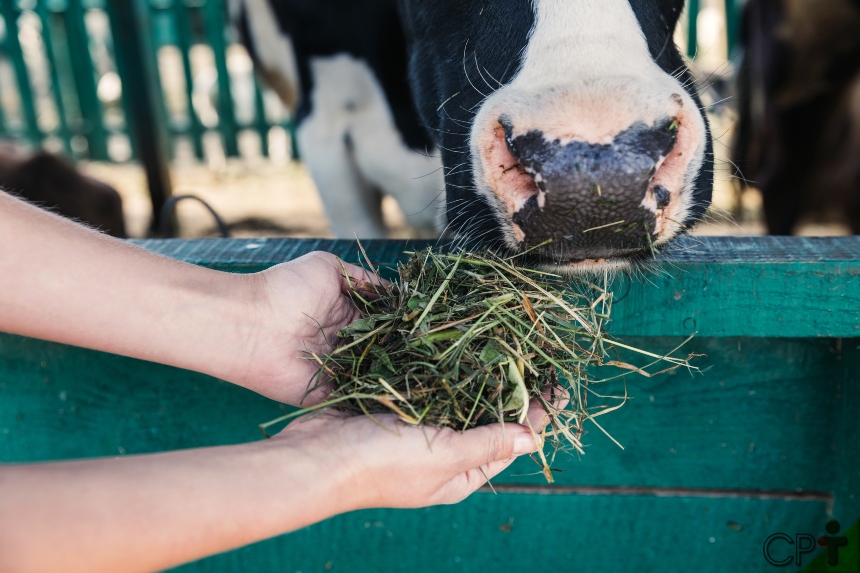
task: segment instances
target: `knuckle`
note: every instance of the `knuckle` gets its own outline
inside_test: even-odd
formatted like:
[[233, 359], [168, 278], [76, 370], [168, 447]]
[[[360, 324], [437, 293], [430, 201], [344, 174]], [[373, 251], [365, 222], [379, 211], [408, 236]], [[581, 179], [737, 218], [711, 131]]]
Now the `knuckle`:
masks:
[[504, 435], [500, 433], [495, 433], [490, 440], [487, 463], [506, 458], [511, 456], [512, 451], [512, 447], [510, 444], [511, 440], [506, 440]]

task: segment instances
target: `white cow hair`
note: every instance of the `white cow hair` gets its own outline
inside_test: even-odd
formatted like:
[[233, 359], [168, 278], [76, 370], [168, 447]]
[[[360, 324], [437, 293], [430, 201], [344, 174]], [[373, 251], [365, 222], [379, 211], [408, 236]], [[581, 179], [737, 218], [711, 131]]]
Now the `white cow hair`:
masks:
[[[497, 126], [499, 115], [511, 116], [516, 136], [539, 126], [549, 141], [559, 139], [563, 143], [579, 139], [593, 144], [610, 142], [617, 134], [639, 120], [649, 125], [683, 109], [693, 159], [688, 162], [681, 189], [670, 189], [671, 198], [666, 219], [676, 222], [685, 220], [692, 206], [692, 187], [696, 176], [704, 161], [705, 126], [696, 104], [677, 79], [664, 72], [650, 56], [646, 40], [628, 0], [533, 0], [536, 16], [523, 57], [521, 68], [510, 84], [498, 90], [484, 101], [473, 123], [470, 141], [473, 158], [474, 186], [493, 208], [509, 246], [517, 248], [516, 230], [509, 211], [487, 182], [481, 151], [488, 135], [487, 130]], [[680, 231], [680, 223], [667, 223], [658, 228], [657, 243], [665, 243]], [[570, 123], [570, 107], [553, 104], [552, 99], [570, 98], [580, 104], [576, 127]], [[641, 206], [656, 212], [656, 204], [648, 193]], [[604, 113], [610, 105], [612, 113]]]
[[410, 224], [424, 237], [436, 236], [444, 213], [444, 182], [441, 159], [437, 153], [416, 151], [406, 145], [397, 127], [381, 86], [367, 63], [346, 53], [332, 56], [310, 58], [310, 65], [313, 81], [310, 115], [298, 126], [297, 137], [302, 155], [317, 186], [334, 234], [338, 237], [382, 238], [386, 236], [376, 189], [396, 199]]
[[289, 110], [294, 113], [297, 104], [301, 85], [295, 52], [290, 37], [279, 28], [277, 19], [269, 0], [230, 0], [229, 8], [231, 17], [236, 22], [243, 5], [250, 37], [248, 40], [252, 45], [258, 60], [257, 64]]

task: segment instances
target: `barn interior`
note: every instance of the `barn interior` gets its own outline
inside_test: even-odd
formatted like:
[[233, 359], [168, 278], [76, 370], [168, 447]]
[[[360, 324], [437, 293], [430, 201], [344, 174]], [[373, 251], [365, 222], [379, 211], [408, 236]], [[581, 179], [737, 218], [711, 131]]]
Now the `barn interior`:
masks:
[[[151, 29], [143, 56], [154, 65], [150, 90], [155, 110], [166, 118], [165, 176], [171, 195], [193, 195], [202, 199], [220, 215], [233, 237], [326, 237], [331, 235], [314, 183], [301, 162], [290, 115], [275, 93], [256, 78], [252, 61], [231, 26], [220, 1], [200, 3], [147, 2]], [[157, 234], [148, 178], [130, 132], [131, 98], [124, 97], [122, 76], [125, 63], [118, 57], [107, 6], [103, 0], [39, 2], [4, 3], [0, 33], [0, 139], [19, 150], [43, 149], [71, 160], [82, 173], [114, 187], [122, 197], [126, 236], [140, 238]], [[715, 141], [716, 168], [713, 204], [704, 221], [692, 232], [702, 235], [766, 235], [761, 196], [755, 181], [745, 181], [743, 169], [732, 162], [732, 148], [738, 116], [738, 72], [743, 52], [739, 45], [741, 5], [719, 0], [691, 0], [674, 39], [688, 57], [710, 117]], [[220, 232], [209, 210], [199, 201], [182, 201], [176, 207], [171, 235], [184, 238], [215, 237]], [[843, 235], [851, 232], [841, 209], [807, 211], [792, 232], [799, 235]], [[382, 203], [391, 238], [408, 238], [414, 235], [396, 202], [387, 196]]]

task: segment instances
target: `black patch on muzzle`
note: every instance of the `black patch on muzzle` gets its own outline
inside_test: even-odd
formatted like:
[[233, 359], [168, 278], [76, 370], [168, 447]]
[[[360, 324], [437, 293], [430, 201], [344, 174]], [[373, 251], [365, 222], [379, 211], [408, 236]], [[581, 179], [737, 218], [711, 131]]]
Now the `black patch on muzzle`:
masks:
[[594, 144], [578, 141], [563, 144], [558, 140], [548, 141], [540, 131], [531, 131], [521, 136], [512, 137], [513, 126], [504, 117], [499, 120], [505, 130], [507, 144], [511, 153], [534, 178], [538, 186], [545, 194], [544, 207], [540, 207], [536, 196], [529, 199], [521, 209], [513, 215], [513, 220], [525, 234], [524, 247], [534, 246], [552, 238], [552, 244], [544, 250], [566, 259], [602, 258], [631, 254], [649, 248], [655, 228], [655, 214], [640, 205], [661, 160], [668, 156], [675, 144], [677, 135], [677, 122], [670, 119], [658, 122], [652, 127], [638, 123], [623, 131], [609, 144]]

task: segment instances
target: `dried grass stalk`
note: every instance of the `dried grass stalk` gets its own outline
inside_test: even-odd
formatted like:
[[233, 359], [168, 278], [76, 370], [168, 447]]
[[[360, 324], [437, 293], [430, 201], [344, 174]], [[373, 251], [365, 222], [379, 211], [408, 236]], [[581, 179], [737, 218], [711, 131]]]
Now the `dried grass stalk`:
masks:
[[[528, 405], [536, 401], [549, 417], [549, 428], [532, 428], [543, 437], [544, 448], [535, 459], [548, 481], [552, 481], [551, 465], [558, 450], [582, 451], [583, 423], [590, 421], [603, 432], [596, 418], [619, 408], [628, 400], [626, 390], [620, 395], [599, 395], [591, 386], [623, 377], [630, 372], [651, 377], [650, 368], [661, 362], [660, 373], [682, 367], [698, 371], [690, 362], [694, 355], [681, 358], [642, 351], [611, 339], [605, 331], [612, 307], [612, 295], [607, 287], [578, 277], [565, 277], [515, 265], [515, 259], [463, 251], [451, 255], [428, 250], [412, 254], [406, 265], [398, 265], [399, 278], [388, 287], [376, 287], [378, 298], [371, 301], [357, 294], [355, 300], [364, 311], [364, 317], [339, 332], [341, 344], [327, 357], [312, 356], [321, 366], [308, 391], [327, 384], [333, 387], [327, 402], [266, 423], [261, 429], [294, 416], [327, 407], [362, 415], [393, 413], [406, 424], [464, 429], [499, 422], [528, 423]], [[654, 358], [650, 365], [639, 367], [615, 359], [617, 347]], [[599, 397], [601, 406], [589, 406], [589, 397]], [[371, 273], [375, 270], [365, 255]]]

